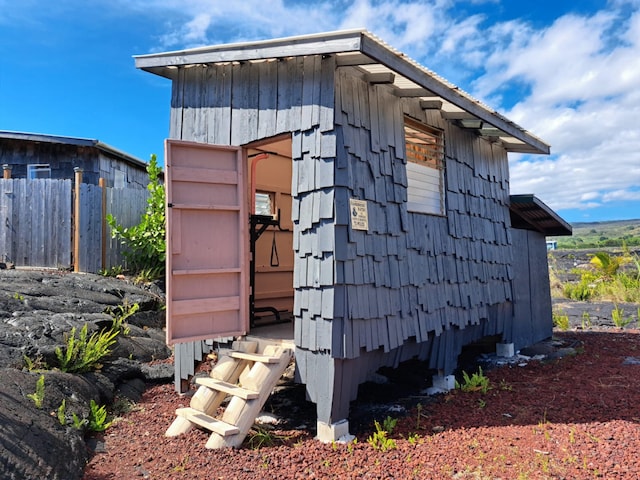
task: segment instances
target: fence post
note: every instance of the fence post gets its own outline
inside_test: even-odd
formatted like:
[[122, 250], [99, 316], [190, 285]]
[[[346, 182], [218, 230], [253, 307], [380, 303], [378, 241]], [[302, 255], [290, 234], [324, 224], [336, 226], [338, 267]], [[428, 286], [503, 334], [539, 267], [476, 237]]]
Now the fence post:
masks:
[[80, 261], [79, 257], [80, 245], [80, 191], [82, 180], [82, 174], [83, 170], [79, 167], [74, 167], [75, 178], [74, 199], [74, 220], [73, 243], [73, 250], [74, 272], [80, 272]]
[[11, 179], [11, 174], [12, 168], [11, 166], [7, 164], [3, 164], [3, 179]]
[[106, 221], [107, 209], [107, 200], [106, 179], [101, 177], [99, 179], [99, 187], [101, 188], [102, 198], [102, 210], [101, 225], [102, 229], [101, 234], [101, 265], [103, 270], [107, 269], [106, 255], [107, 245], [107, 225]]

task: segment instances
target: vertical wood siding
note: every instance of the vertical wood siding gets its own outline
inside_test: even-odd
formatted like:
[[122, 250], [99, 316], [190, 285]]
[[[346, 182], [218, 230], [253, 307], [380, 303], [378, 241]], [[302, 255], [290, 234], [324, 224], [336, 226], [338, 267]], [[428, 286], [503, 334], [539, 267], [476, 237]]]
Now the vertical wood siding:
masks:
[[517, 229], [513, 229], [512, 233], [514, 253], [514, 278], [513, 282], [514, 296], [514, 316], [512, 338], [515, 348], [519, 349], [550, 337], [553, 329], [552, 308], [545, 236], [537, 232]]
[[[33, 179], [0, 180], [0, 260], [11, 262], [18, 266], [68, 268], [72, 265], [72, 180]], [[80, 251], [80, 271], [97, 273], [101, 268], [101, 237], [102, 197], [101, 189], [95, 185], [81, 184]], [[137, 224], [146, 208], [147, 191], [143, 189], [117, 189], [107, 188], [107, 212], [113, 214], [119, 223], [127, 227]], [[107, 237], [107, 267], [125, 264], [120, 242]]]
[[11, 179], [9, 180], [0, 180], [0, 260], [14, 263], [17, 266], [29, 266], [63, 268], [68, 268], [71, 263], [71, 203], [72, 185], [71, 180], [39, 180]]

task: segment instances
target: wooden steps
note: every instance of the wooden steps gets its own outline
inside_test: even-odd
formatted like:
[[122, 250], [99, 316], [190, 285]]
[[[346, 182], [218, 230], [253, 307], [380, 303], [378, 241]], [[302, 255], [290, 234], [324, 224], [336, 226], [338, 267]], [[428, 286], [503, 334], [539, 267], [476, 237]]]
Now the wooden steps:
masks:
[[190, 407], [186, 407], [184, 408], [179, 408], [175, 411], [177, 415], [190, 421], [191, 422], [218, 434], [224, 436], [233, 435], [239, 433], [239, 430], [236, 426], [225, 423], [199, 411]]
[[233, 358], [247, 360], [252, 362], [273, 363], [279, 363], [279, 356], [272, 356], [261, 354], [250, 354], [252, 353], [235, 352], [233, 351], [228, 354]]
[[213, 390], [226, 393], [229, 395], [237, 396], [247, 400], [255, 399], [259, 397], [259, 392], [248, 390], [241, 387], [235, 384], [231, 384], [223, 381], [210, 378], [199, 378], [195, 380], [197, 384], [205, 386]]
[[[197, 378], [196, 383], [200, 386], [192, 398], [189, 407], [176, 409], [176, 418], [166, 432], [165, 436], [175, 436], [186, 432], [196, 425], [210, 431], [211, 435], [205, 446], [210, 449], [240, 446], [279, 379], [288, 365], [293, 355], [293, 349], [280, 345], [266, 345], [262, 353], [256, 353], [258, 345], [255, 341], [234, 342], [232, 351], [220, 357], [208, 378]], [[220, 406], [227, 397], [231, 397], [227, 406], [221, 416], [216, 415]]]

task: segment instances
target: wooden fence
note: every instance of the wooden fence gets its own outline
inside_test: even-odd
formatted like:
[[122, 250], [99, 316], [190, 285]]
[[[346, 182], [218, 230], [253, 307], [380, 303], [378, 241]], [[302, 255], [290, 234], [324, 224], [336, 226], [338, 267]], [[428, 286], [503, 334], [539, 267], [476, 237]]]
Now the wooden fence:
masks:
[[74, 182], [67, 180], [39, 179], [35, 180], [19, 179], [0, 179], [0, 261], [13, 263], [17, 266], [48, 267], [67, 269], [72, 268], [77, 271], [93, 272], [119, 265], [126, 265], [120, 241], [111, 238], [110, 231], [105, 222], [105, 216], [109, 213], [115, 217], [118, 223], [127, 227], [138, 224], [147, 204], [148, 192], [144, 189], [119, 189], [79, 183], [78, 212], [74, 211]]

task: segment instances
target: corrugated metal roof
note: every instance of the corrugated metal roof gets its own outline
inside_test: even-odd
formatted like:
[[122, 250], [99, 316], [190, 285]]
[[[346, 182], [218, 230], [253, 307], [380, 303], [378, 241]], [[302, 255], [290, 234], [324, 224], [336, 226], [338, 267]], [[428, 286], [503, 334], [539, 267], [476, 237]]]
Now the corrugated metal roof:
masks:
[[572, 234], [572, 226], [564, 220], [538, 198], [531, 194], [510, 195], [510, 210], [512, 227], [537, 231], [547, 236], [568, 236]]
[[457, 123], [460, 127], [470, 129], [487, 138], [501, 141], [507, 151], [526, 153], [550, 153], [550, 147], [542, 140], [438, 75], [387, 44], [366, 30], [358, 29], [260, 41], [217, 45], [177, 51], [135, 56], [136, 67], [171, 79], [175, 77], [178, 68], [194, 65], [267, 60], [310, 55], [336, 55], [338, 66], [351, 66], [359, 69], [365, 78], [370, 77], [371, 81], [391, 84], [398, 96], [409, 96], [423, 100], [426, 108], [439, 108], [444, 119]]

